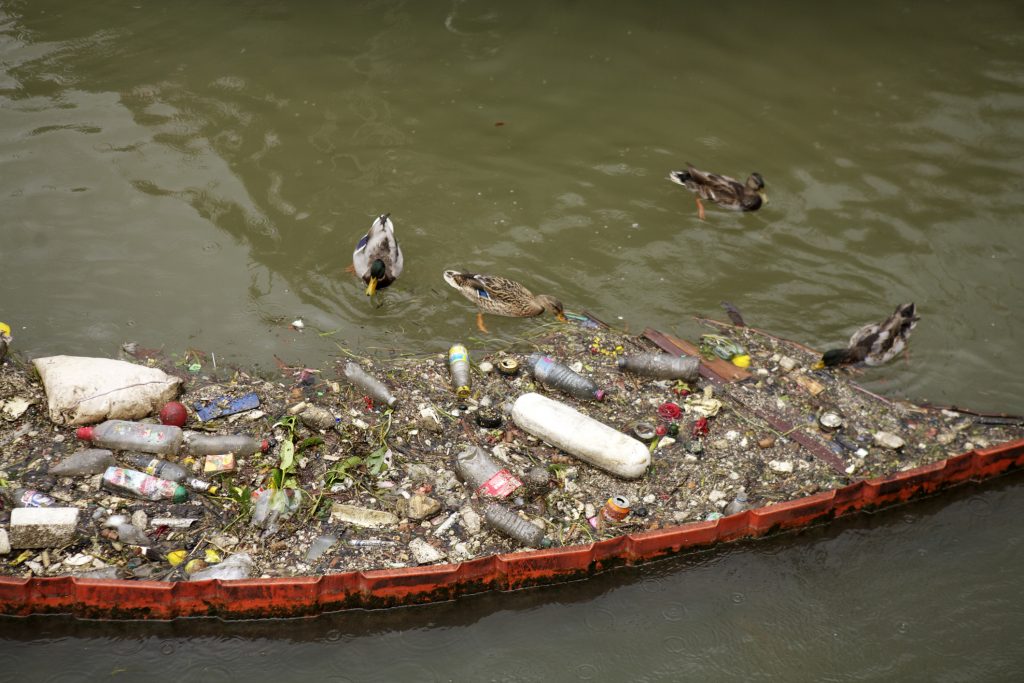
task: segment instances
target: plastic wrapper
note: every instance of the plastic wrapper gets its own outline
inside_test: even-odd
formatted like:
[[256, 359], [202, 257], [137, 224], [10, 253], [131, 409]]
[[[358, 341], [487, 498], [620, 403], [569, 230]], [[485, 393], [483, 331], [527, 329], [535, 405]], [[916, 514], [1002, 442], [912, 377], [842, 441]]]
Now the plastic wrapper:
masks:
[[265, 529], [265, 535], [273, 534], [278, 530], [280, 523], [290, 518], [299, 508], [301, 504], [301, 492], [294, 489], [270, 489], [261, 489], [253, 493], [254, 507], [251, 523], [255, 527]]

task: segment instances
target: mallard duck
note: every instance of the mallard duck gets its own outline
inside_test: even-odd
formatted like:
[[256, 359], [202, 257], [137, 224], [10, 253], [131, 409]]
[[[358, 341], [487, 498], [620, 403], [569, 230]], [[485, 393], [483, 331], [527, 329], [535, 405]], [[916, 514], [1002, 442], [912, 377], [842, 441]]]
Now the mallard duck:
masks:
[[566, 322], [562, 302], [548, 295], [535, 295], [521, 284], [505, 277], [460, 272], [453, 270], [445, 270], [443, 276], [446, 282], [475, 304], [480, 309], [477, 315], [477, 327], [484, 333], [488, 332], [483, 322], [483, 313], [514, 317], [533, 317], [548, 311], [561, 321]]
[[863, 327], [853, 334], [846, 348], [827, 350], [813, 368], [818, 369], [858, 363], [863, 363], [869, 366], [879, 366], [889, 361], [904, 350], [910, 333], [918, 321], [914, 303], [905, 303], [898, 306], [892, 315], [880, 324], [870, 324]]
[[743, 211], [755, 211], [767, 202], [764, 180], [760, 174], [755, 172], [748, 177], [745, 185], [730, 177], [702, 171], [687, 163], [687, 170], [672, 171], [668, 177], [671, 181], [683, 186], [695, 194], [699, 218], [704, 221], [705, 215], [701, 199], [709, 200], [725, 208]]
[[371, 296], [379, 289], [386, 288], [401, 275], [404, 263], [403, 254], [394, 235], [394, 227], [389, 214], [382, 214], [374, 221], [368, 233], [359, 240], [353, 253], [352, 270], [367, 284], [366, 295]]

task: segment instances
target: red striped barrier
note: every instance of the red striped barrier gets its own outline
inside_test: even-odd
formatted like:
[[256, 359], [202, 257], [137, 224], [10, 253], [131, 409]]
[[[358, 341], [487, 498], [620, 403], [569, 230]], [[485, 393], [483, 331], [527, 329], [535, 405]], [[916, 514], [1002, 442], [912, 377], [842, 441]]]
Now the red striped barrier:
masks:
[[976, 450], [929, 465], [790, 501], [774, 504], [720, 519], [637, 533], [585, 545], [490, 556], [459, 564], [369, 571], [321, 576], [227, 581], [165, 582], [82, 579], [67, 577], [21, 579], [0, 577], [0, 614], [17, 615], [68, 613], [83, 618], [120, 619], [166, 619], [191, 616], [234, 618], [292, 617], [353, 608], [367, 609], [436, 602], [485, 591], [517, 589], [576, 580], [619, 566], [630, 566], [724, 542], [759, 537], [855, 513], [883, 508], [971, 481], [982, 481], [1024, 466], [1024, 439], [983, 450]]

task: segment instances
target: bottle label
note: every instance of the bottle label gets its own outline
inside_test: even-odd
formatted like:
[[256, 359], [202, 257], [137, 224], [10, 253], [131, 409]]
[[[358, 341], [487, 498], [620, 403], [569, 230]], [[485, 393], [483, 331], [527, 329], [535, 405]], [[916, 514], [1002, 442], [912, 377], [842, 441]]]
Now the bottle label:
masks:
[[49, 507], [55, 502], [51, 497], [43, 493], [33, 490], [28, 490], [23, 493], [20, 500], [20, 507]]
[[112, 467], [107, 470], [104, 476], [105, 481], [111, 486], [153, 500], [173, 498], [178, 484], [139, 472], [122, 468]]
[[151, 460], [147, 464], [143, 469], [144, 472], [151, 475], [156, 475], [160, 465], [160, 460], [155, 458]]
[[464, 361], [468, 362], [468, 353], [466, 348], [461, 345], [453, 345], [449, 351], [449, 363], [453, 364], [457, 362]]
[[478, 488], [478, 492], [485, 495], [501, 498], [505, 498], [522, 485], [521, 481], [506, 469], [501, 469], [486, 481]]

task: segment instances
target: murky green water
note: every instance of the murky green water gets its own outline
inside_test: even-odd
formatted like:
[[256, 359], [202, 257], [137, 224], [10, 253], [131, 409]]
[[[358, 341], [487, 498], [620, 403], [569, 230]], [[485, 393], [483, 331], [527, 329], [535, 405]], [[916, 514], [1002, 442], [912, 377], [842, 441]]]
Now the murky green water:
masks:
[[[699, 333], [693, 314], [721, 315], [717, 302], [727, 298], [757, 327], [819, 347], [835, 344], [904, 301], [915, 300], [923, 317], [912, 339], [910, 360], [868, 373], [865, 383], [891, 396], [1024, 413], [1020, 360], [1024, 287], [1020, 217], [1024, 202], [1024, 13], [1013, 3], [859, 3], [814, 10], [801, 3], [578, 3], [80, 2], [37, 1], [0, 3], [0, 318], [14, 327], [16, 348], [32, 356], [62, 353], [113, 356], [125, 340], [179, 354], [193, 346], [226, 362], [273, 367], [273, 355], [295, 365], [322, 366], [343, 348], [440, 350], [461, 339], [476, 349], [515, 337], [536, 322], [493, 318], [490, 342], [478, 341], [471, 307], [439, 277], [448, 266], [504, 274], [633, 330], [651, 326], [691, 338]], [[701, 223], [690, 195], [664, 178], [687, 161], [734, 176], [762, 172], [772, 202], [757, 214], [738, 215], [711, 208]], [[406, 257], [407, 271], [374, 308], [345, 269], [358, 236], [382, 212], [391, 211]], [[786, 652], [801, 663], [836, 657], [806, 640]], [[800, 600], [801, 585], [762, 577], [778, 600]], [[543, 630], [546, 609], [537, 609], [515, 623], [529, 631]], [[446, 636], [423, 625], [408, 653]], [[590, 596], [578, 610], [600, 621], [602, 597]], [[730, 620], [707, 612], [713, 631], [731, 629]], [[642, 634], [632, 624], [617, 637], [628, 643]], [[771, 624], [771, 600], [754, 612]], [[990, 523], [1012, 529], [1013, 519], [994, 515]], [[300, 316], [308, 326], [299, 334], [287, 324]], [[800, 557], [782, 544], [770, 552]], [[464, 668], [438, 677], [464, 678]]]

